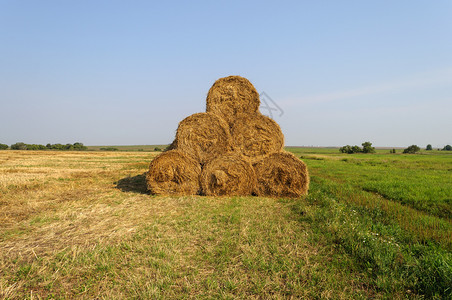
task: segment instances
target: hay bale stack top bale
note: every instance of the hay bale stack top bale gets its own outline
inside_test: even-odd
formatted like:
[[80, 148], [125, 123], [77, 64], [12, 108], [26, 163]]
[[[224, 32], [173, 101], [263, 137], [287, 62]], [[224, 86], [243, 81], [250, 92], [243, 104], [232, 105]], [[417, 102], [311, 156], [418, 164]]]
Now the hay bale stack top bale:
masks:
[[256, 176], [253, 168], [249, 161], [242, 156], [236, 153], [232, 153], [217, 158], [209, 162], [203, 167], [200, 179], [201, 190], [204, 195], [213, 196], [222, 196], [226, 195], [231, 196], [243, 196], [250, 195], [256, 190]]
[[242, 114], [253, 113], [259, 112], [258, 111], [260, 104], [259, 94], [249, 80], [240, 76], [228, 76], [217, 80], [209, 90], [206, 101], [206, 111], [211, 112], [218, 115], [232, 125], [236, 118]]
[[307, 168], [305, 163], [291, 153], [283, 151], [285, 152], [275, 153], [262, 160], [254, 165], [257, 178], [257, 196], [283, 197], [299, 197], [307, 194], [309, 186], [309, 177]]
[[175, 142], [175, 148], [187, 154], [196, 159], [199, 163], [203, 164], [227, 152], [232, 150], [232, 141], [228, 124], [218, 116], [211, 113], [197, 113], [186, 118], [180, 122], [177, 130]]
[[235, 150], [238, 151], [254, 163], [270, 155], [270, 154], [282, 151], [284, 146], [284, 136], [278, 124], [270, 118], [259, 113], [243, 115], [234, 122], [231, 129], [231, 133]]
[[200, 193], [199, 177], [201, 172], [201, 167], [198, 162], [182, 152], [178, 150], [171, 150], [162, 153], [152, 160], [146, 178], [147, 186], [151, 193], [157, 195], [194, 195]]

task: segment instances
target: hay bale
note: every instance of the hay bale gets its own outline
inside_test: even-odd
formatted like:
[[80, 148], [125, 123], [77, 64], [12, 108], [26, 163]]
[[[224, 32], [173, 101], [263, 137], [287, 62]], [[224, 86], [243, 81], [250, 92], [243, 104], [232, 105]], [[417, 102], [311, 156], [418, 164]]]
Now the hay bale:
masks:
[[250, 195], [255, 191], [256, 185], [256, 176], [253, 168], [249, 161], [234, 152], [217, 158], [209, 162], [203, 167], [200, 178], [201, 191], [204, 195], [213, 196], [243, 196]]
[[238, 116], [244, 113], [253, 113], [258, 112], [260, 104], [259, 94], [248, 79], [238, 76], [228, 76], [217, 80], [209, 90], [206, 101], [206, 111], [214, 113], [220, 116], [231, 125]]
[[150, 164], [149, 170], [146, 177], [147, 186], [151, 193], [157, 195], [191, 195], [198, 194], [200, 189], [199, 180], [199, 176], [201, 172], [201, 167], [199, 163], [182, 152], [178, 150], [171, 150], [158, 155]]
[[228, 124], [217, 115], [210, 113], [198, 113], [190, 116], [181, 121], [179, 124], [176, 135], [175, 147], [178, 149], [191, 156], [203, 164], [232, 149], [232, 141]]
[[284, 136], [278, 124], [270, 118], [259, 113], [244, 115], [236, 120], [232, 126], [231, 133], [235, 150], [240, 152], [246, 157], [250, 159], [251, 163], [254, 163], [268, 156], [273, 153], [279, 152], [283, 150], [284, 142]]
[[306, 195], [309, 187], [309, 176], [306, 164], [292, 154], [287, 152], [282, 152], [273, 154], [254, 165], [257, 178], [257, 195], [260, 196], [283, 197], [289, 197], [294, 198]]

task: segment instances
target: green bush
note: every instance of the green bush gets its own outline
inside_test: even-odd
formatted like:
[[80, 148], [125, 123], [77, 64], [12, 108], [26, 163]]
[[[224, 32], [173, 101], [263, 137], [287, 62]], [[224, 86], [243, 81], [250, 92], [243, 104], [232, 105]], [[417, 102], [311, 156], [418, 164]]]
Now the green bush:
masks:
[[412, 145], [408, 147], [409, 148], [404, 149], [403, 153], [414, 154], [420, 151], [420, 148], [416, 145]]
[[27, 145], [25, 143], [21, 142], [16, 142], [18, 143], [12, 144], [10, 148], [13, 150], [25, 150], [27, 149]]
[[9, 146], [5, 144], [0, 143], [0, 150], [5, 150], [9, 148]]
[[103, 147], [99, 149], [102, 151], [119, 151], [119, 149], [114, 147]]
[[364, 153], [375, 153], [375, 149], [376, 148], [372, 147], [372, 143], [368, 142], [363, 142], [365, 143], [362, 143], [363, 148], [362, 151]]
[[451, 145], [447, 145], [441, 150], [444, 151], [452, 151], [452, 146]]
[[429, 144], [426, 146], [426, 150], [429, 151], [433, 150], [432, 146], [433, 145]]

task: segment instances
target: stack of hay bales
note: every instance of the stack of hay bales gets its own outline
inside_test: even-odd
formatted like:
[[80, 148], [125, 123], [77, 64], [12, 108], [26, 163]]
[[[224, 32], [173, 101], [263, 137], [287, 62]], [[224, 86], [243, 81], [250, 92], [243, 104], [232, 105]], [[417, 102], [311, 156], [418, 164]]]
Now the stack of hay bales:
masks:
[[284, 144], [284, 136], [278, 124], [270, 118], [261, 114], [258, 110], [260, 105], [259, 95], [253, 85], [245, 78], [238, 76], [229, 76], [216, 81], [210, 89], [207, 96], [205, 113], [196, 113], [179, 122], [175, 138], [168, 151], [162, 153], [151, 162], [146, 178], [148, 188], [153, 195], [193, 195], [197, 194], [213, 196], [241, 196], [252, 195], [278, 197], [299, 197], [308, 193], [309, 177], [306, 165], [292, 154], [283, 150]]

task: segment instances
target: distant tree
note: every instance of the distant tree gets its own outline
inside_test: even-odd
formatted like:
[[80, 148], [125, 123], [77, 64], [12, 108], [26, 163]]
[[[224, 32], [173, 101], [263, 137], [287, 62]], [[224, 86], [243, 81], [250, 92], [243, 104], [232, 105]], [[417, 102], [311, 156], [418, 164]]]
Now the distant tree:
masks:
[[26, 144], [26, 150], [44, 150], [48, 149], [43, 145], [39, 144]]
[[13, 150], [25, 150], [27, 149], [27, 145], [26, 144], [22, 142], [17, 142], [19, 143], [12, 144], [10, 148]]
[[8, 145], [0, 143], [0, 150], [6, 150], [10, 147]]
[[359, 146], [355, 145], [356, 146], [352, 146], [352, 153], [361, 153], [362, 151], [362, 150]]
[[119, 151], [119, 149], [114, 147], [103, 147], [99, 149], [102, 151]]
[[396, 151], [394, 147], [393, 149], [391, 149], [389, 153], [396, 153]]
[[409, 148], [404, 149], [403, 153], [414, 154], [415, 154], [415, 153], [420, 151], [420, 148], [416, 145], [412, 145], [408, 147]]
[[89, 149], [85, 146], [83, 145], [85, 144], [78, 142], [74, 143], [73, 146], [74, 150], [83, 151]]
[[426, 146], [426, 150], [429, 151], [433, 150], [432, 146], [433, 145], [429, 144]]
[[365, 143], [362, 143], [363, 148], [362, 151], [364, 153], [375, 153], [375, 149], [376, 148], [372, 147], [372, 143], [368, 142], [363, 142]]
[[340, 148], [339, 147], [339, 151], [342, 153], [346, 153], [349, 154], [358, 153], [362, 152], [362, 149], [358, 146], [356, 145], [354, 146], [347, 145]]
[[158, 147], [156, 147], [155, 146], [154, 151], [162, 151], [162, 149]]
[[452, 146], [451, 145], [447, 145], [441, 150], [444, 151], [452, 151]]
[[343, 153], [352, 153], [351, 146], [349, 145], [345, 145], [347, 146], [344, 146], [340, 148], [339, 149], [340, 152]]

